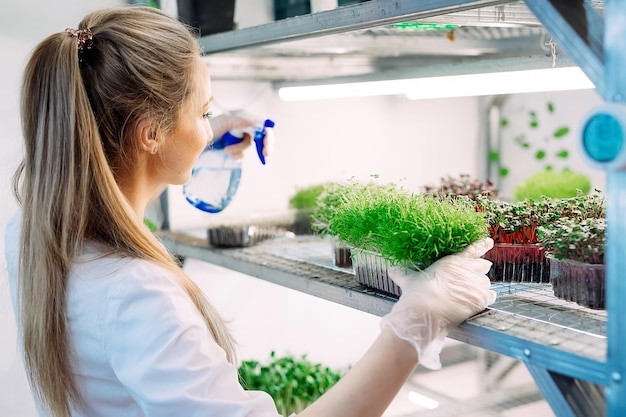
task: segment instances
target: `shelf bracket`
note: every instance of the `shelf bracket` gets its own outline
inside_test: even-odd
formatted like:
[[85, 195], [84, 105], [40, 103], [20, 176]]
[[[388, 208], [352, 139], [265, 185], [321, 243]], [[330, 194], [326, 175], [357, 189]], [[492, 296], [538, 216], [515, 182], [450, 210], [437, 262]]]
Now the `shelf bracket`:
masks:
[[535, 15], [558, 44], [566, 53], [583, 71], [594, 84], [600, 93], [604, 90], [604, 53], [603, 48], [604, 22], [602, 16], [594, 7], [584, 0], [525, 0], [526, 5]]
[[605, 416], [605, 400], [603, 387], [589, 382], [573, 378], [554, 372], [548, 370], [542, 367], [526, 362], [527, 368], [547, 401], [550, 405], [552, 409], [558, 417], [583, 417], [590, 416], [601, 417]]

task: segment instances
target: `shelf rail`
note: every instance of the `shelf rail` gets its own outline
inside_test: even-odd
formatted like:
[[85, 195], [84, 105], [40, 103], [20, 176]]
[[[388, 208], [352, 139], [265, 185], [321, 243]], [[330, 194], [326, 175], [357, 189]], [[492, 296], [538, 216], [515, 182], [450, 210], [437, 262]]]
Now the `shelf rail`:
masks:
[[333, 10], [328, 10], [251, 27], [239, 29], [235, 31], [218, 33], [200, 38], [200, 43], [205, 54], [227, 51], [245, 47], [250, 47], [333, 34], [362, 29], [388, 24], [404, 22], [410, 20], [417, 20], [450, 13], [511, 3], [519, 3], [518, 0], [376, 0], [353, 5], [343, 6]]

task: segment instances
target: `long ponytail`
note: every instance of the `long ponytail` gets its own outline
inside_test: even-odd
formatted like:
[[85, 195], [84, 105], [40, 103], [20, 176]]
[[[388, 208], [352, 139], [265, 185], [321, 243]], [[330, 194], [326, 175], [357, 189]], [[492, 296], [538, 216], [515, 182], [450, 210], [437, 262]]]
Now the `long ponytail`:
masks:
[[171, 270], [177, 277], [205, 319], [208, 328], [231, 362], [235, 361], [233, 340], [222, 319], [195, 283], [185, 275], [168, 252], [135, 215], [116, 182], [116, 168], [132, 162], [135, 150], [127, 137], [145, 117], [151, 117], [167, 130], [176, 123], [177, 111], [193, 92], [191, 78], [193, 58], [198, 54], [196, 40], [183, 25], [156, 10], [142, 7], [128, 7], [97, 12], [86, 17], [78, 28], [93, 31], [93, 49], [79, 53], [76, 38], [64, 32], [51, 35], [36, 47], [26, 67], [23, 84], [21, 108], [26, 154], [14, 177], [14, 189], [22, 207], [18, 301], [27, 376], [35, 395], [54, 417], [70, 417], [70, 410], [82, 402], [70, 368], [70, 343], [65, 313], [68, 274], [72, 261], [88, 239], [102, 242], [117, 254], [149, 260]]

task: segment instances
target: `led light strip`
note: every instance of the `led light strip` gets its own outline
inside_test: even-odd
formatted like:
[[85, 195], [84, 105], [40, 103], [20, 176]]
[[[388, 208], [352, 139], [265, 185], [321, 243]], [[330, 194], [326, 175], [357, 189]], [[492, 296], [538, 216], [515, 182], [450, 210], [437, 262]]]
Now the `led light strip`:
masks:
[[278, 92], [281, 99], [285, 101], [312, 100], [404, 94], [411, 100], [521, 93], [589, 89], [595, 88], [593, 84], [578, 67], [557, 68], [459, 75], [436, 77], [334, 84], [303, 86], [281, 87]]

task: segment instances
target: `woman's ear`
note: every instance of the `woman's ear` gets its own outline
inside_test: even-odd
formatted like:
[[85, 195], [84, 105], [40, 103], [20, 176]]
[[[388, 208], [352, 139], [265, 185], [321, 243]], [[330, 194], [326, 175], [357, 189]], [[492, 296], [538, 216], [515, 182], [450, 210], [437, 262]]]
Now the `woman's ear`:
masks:
[[136, 139], [138, 140], [139, 150], [152, 154], [158, 153], [159, 146], [157, 129], [150, 122], [146, 121], [141, 121], [138, 125], [136, 133]]

